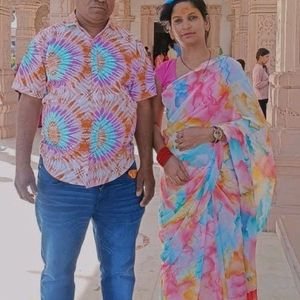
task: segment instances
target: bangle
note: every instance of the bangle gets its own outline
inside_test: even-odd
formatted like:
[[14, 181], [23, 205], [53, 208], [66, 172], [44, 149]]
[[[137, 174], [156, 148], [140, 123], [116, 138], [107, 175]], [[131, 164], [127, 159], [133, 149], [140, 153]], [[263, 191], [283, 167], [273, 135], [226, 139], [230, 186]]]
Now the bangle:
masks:
[[167, 148], [166, 146], [161, 149], [160, 150], [157, 154], [157, 160], [159, 164], [163, 167], [164, 167], [167, 162], [170, 158], [172, 156], [173, 156], [172, 152], [170, 151], [168, 147]]
[[221, 128], [219, 127], [213, 126], [213, 143], [217, 143], [221, 140], [222, 140], [224, 134]]

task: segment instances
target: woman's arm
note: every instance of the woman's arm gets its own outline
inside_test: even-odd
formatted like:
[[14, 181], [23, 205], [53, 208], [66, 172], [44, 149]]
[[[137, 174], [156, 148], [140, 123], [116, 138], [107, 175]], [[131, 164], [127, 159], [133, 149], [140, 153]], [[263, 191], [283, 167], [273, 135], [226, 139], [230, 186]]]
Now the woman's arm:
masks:
[[164, 139], [161, 133], [162, 122], [163, 118], [164, 111], [164, 107], [162, 103], [162, 96], [161, 98], [162, 89], [161, 85], [157, 82], [156, 84], [157, 88], [157, 96], [154, 97], [153, 104], [154, 124], [154, 148], [157, 153], [164, 147], [165, 147]]
[[[158, 154], [165, 147], [166, 147], [163, 136], [161, 132], [162, 128], [162, 123], [164, 111], [164, 107], [162, 103], [162, 99], [161, 95], [162, 93], [162, 89], [161, 85], [157, 82], [157, 95], [153, 101], [154, 125], [154, 148]], [[189, 180], [189, 176], [187, 171], [182, 162], [176, 157], [172, 155], [163, 167], [166, 176], [166, 180], [171, 184], [176, 185], [183, 185]]]
[[[222, 129], [218, 127], [217, 128], [211, 127], [207, 128], [199, 127], [190, 127], [182, 130], [178, 132], [177, 133], [175, 143], [176, 141], [176, 148], [181, 151], [185, 151], [196, 147], [202, 144], [208, 143], [212, 143], [220, 141], [225, 142], [227, 141], [226, 137], [224, 134]], [[218, 131], [218, 135], [217, 137], [215, 133], [216, 129]]]

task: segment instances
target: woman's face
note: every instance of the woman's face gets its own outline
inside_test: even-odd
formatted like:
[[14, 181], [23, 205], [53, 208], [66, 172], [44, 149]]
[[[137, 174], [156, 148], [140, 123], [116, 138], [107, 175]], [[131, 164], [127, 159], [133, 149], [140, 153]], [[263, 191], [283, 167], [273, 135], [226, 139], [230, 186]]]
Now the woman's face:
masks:
[[268, 55], [260, 56], [260, 58], [263, 65], [264, 63], [264, 65], [268, 63], [270, 59], [270, 54], [266, 54]]
[[205, 39], [205, 35], [206, 31], [209, 31], [210, 26], [208, 20], [204, 20], [204, 19], [200, 11], [189, 1], [179, 3], [174, 6], [171, 18], [171, 25], [170, 32], [171, 38], [175, 39], [181, 46], [191, 46], [199, 43], [204, 44], [206, 43]]

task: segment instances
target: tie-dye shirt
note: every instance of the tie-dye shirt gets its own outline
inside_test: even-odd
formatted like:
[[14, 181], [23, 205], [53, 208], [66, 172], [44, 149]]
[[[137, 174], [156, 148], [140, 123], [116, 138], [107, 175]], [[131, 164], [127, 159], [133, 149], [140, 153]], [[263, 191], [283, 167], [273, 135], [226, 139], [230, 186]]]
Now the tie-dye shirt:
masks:
[[136, 115], [137, 103], [142, 100], [147, 99], [155, 95], [156, 91], [152, 66], [141, 43], [135, 40], [131, 34], [111, 22], [93, 39], [83, 28], [80, 28], [74, 13], [68, 20], [60, 24], [52, 26], [40, 32], [30, 44], [21, 64], [13, 85], [13, 89], [36, 98], [42, 99], [43, 107], [41, 154], [46, 168], [51, 175], [60, 180], [68, 183], [90, 187], [100, 185], [113, 180], [123, 174], [134, 161], [134, 151], [133, 140], [136, 127]]

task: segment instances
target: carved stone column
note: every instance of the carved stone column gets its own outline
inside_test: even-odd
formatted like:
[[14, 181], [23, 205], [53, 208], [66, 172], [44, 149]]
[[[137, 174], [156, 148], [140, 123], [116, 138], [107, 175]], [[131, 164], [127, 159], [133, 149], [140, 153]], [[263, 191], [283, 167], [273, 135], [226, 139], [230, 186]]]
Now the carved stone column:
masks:
[[74, 1], [72, 0], [50, 0], [50, 24], [52, 25], [60, 22], [69, 16], [71, 13], [75, 8]]
[[[248, 42], [249, 30], [248, 26], [249, 20], [249, 1], [247, 0], [242, 0], [241, 5], [240, 28], [240, 42], [239, 57], [236, 58], [241, 58], [245, 60], [246, 61], [247, 60], [248, 50]], [[250, 71], [249, 70], [249, 63], [247, 63], [246, 66], [246, 70]]]
[[220, 5], [208, 5], [208, 11], [210, 19], [210, 22], [211, 26], [208, 41], [208, 45], [214, 54], [219, 54], [220, 52], [220, 35], [221, 25], [220, 27], [221, 21], [221, 16], [222, 6]]
[[130, 0], [116, 0], [115, 4], [115, 8], [113, 16], [113, 19], [121, 26], [129, 31], [130, 31], [131, 27], [131, 23], [135, 20], [135, 17], [131, 16], [131, 7]]
[[17, 0], [15, 7], [17, 20], [16, 41], [16, 62], [19, 63], [25, 53], [29, 43], [36, 33], [35, 27], [35, 23], [36, 13], [40, 5], [40, 1], [37, 0], [33, 1], [21, 0]]
[[271, 122], [273, 127], [273, 139], [276, 158], [278, 178], [275, 197], [273, 205], [270, 223], [271, 228], [274, 228], [275, 220], [281, 215], [287, 214], [296, 216], [300, 219], [300, 199], [299, 195], [300, 187], [300, 83], [300, 17], [300, 0], [278, 0], [278, 24], [276, 68], [276, 73], [272, 74], [270, 80], [271, 102], [268, 109], [268, 118]]
[[13, 73], [11, 69], [10, 63], [11, 53], [11, 19], [10, 0], [0, 0], [0, 34], [1, 38], [0, 49], [0, 139], [3, 138], [13, 137], [15, 134], [16, 105], [17, 101], [16, 98], [16, 94], [11, 90], [11, 86], [13, 78]]
[[246, 60], [246, 67], [249, 71], [249, 64], [247, 63], [248, 49], [248, 40], [249, 32], [248, 28], [249, 18], [249, 0], [232, 0], [232, 8], [233, 14], [228, 18], [232, 23], [232, 56], [236, 58], [236, 59], [240, 58]]
[[241, 5], [240, 0], [232, 0], [232, 15], [229, 17], [232, 23], [232, 56], [236, 58], [241, 58], [240, 51], [241, 40], [240, 35], [240, 25], [241, 9]]
[[262, 47], [267, 49], [271, 51], [270, 70], [272, 73], [275, 69], [276, 46], [277, 14], [277, 0], [242, 0], [249, 2], [249, 14], [248, 33], [249, 31], [248, 48], [247, 63], [251, 71], [256, 61], [255, 55], [258, 49]]
[[143, 44], [148, 46], [150, 50], [152, 50], [154, 45], [154, 23], [159, 20], [158, 19], [157, 10], [157, 6], [153, 5], [143, 5], [141, 8], [141, 40]]

